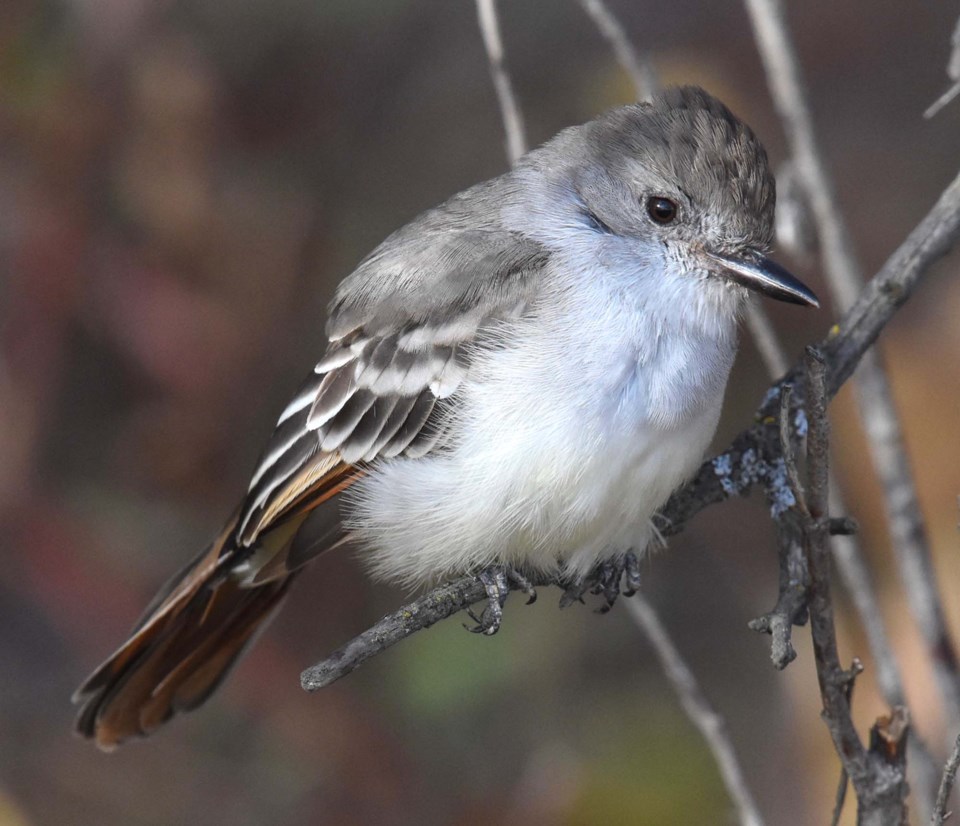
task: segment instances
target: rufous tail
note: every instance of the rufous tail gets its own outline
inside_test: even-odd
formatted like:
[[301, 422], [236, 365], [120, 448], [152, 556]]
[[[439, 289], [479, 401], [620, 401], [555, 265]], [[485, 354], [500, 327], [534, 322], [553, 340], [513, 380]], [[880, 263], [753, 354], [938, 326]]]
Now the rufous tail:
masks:
[[228, 574], [235, 555], [232, 545], [236, 520], [232, 520], [213, 544], [168, 583], [154, 599], [126, 642], [85, 681], [72, 698], [81, 706], [75, 726], [80, 735], [94, 739], [99, 747], [109, 750], [128, 738], [148, 735], [177, 713], [197, 708], [210, 696], [236, 661], [276, 612], [294, 577], [293, 573], [252, 587], [242, 585]]

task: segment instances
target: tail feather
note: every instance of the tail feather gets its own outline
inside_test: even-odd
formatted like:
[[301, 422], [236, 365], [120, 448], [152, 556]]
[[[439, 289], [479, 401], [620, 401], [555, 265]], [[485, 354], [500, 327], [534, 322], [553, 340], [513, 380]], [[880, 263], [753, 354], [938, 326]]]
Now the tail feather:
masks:
[[[229, 614], [216, 624], [216, 632], [196, 641], [195, 647], [189, 650], [186, 644], [180, 646], [189, 653], [171, 658], [180, 662], [157, 684], [139, 710], [139, 724], [143, 733], [148, 734], [170, 718], [174, 713], [190, 711], [200, 706], [216, 689], [260, 631], [264, 629], [279, 607], [292, 579], [288, 579], [247, 591], [240, 589], [232, 583], [224, 583], [220, 590], [229, 589]], [[211, 626], [208, 619], [201, 628]]]
[[231, 520], [216, 541], [162, 589], [125, 644], [95, 671], [73, 696], [81, 706], [76, 723], [77, 732], [96, 741], [99, 747], [109, 750], [130, 737], [147, 735], [178, 712], [195, 709], [208, 698], [259, 631], [266, 626], [285, 596], [293, 577], [288, 575], [254, 587], [245, 587], [225, 575], [232, 556], [231, 543], [236, 520]]

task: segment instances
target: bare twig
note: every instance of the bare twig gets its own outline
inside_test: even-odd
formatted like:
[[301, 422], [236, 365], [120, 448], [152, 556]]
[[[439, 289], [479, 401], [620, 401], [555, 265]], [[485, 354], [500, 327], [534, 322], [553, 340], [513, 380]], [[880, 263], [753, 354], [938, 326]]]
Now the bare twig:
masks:
[[[894, 253], [841, 322], [838, 330], [821, 345], [826, 361], [826, 384], [829, 397], [834, 395], [899, 306], [907, 300], [931, 265], [947, 252], [960, 233], [960, 175], [946, 189], [935, 206]], [[779, 456], [779, 430], [775, 423], [779, 392], [770, 392], [753, 425], [738, 435], [725, 452], [703, 464], [694, 479], [672, 497], [662, 511], [662, 533], [667, 536], [679, 533], [690, 519], [706, 507], [747, 492], [770, 471], [769, 457]], [[355, 669], [362, 662], [415, 632], [484, 598], [483, 587], [471, 576], [437, 588], [385, 618], [322, 663], [305, 673], [304, 684], [310, 690], [324, 686]], [[787, 377], [793, 382], [800, 373], [799, 365]], [[536, 586], [549, 583], [546, 579], [533, 582]]]
[[748, 627], [752, 630], [771, 635], [771, 660], [775, 668], [782, 671], [797, 657], [796, 651], [792, 644], [793, 626], [805, 624], [807, 616], [807, 590], [809, 579], [805, 558], [799, 543], [785, 532], [778, 532], [779, 585], [777, 602], [770, 612], [749, 622]]
[[951, 44], [952, 48], [947, 67], [947, 75], [955, 83], [924, 112], [924, 117], [928, 119], [934, 117], [938, 112], [952, 101], [960, 92], [960, 18], [958, 20], [951, 38]]
[[960, 764], [960, 735], [955, 741], [953, 750], [944, 767], [931, 820], [932, 826], [940, 826], [953, 814], [947, 810], [950, 796]]
[[[857, 540], [841, 535], [834, 535], [832, 542], [834, 559], [843, 584], [850, 596], [861, 621], [875, 665], [877, 684], [885, 703], [892, 708], [906, 705], [906, 695], [900, 671], [887, 632], [865, 558]], [[937, 781], [938, 769], [928, 746], [912, 727], [910, 733], [910, 768], [914, 805], [922, 811], [928, 811]], [[831, 510], [843, 507], [839, 497], [831, 490]]]
[[[835, 524], [831, 528], [833, 555], [844, 587], [850, 595], [865, 633], [875, 665], [877, 683], [885, 702], [891, 707], [906, 705], [906, 696], [900, 671], [889, 638], [867, 562], [858, 540]], [[749, 623], [752, 629], [772, 634], [771, 657], [775, 667], [782, 669], [796, 657], [791, 641], [793, 618], [805, 606], [802, 578], [806, 573], [797, 544], [783, 538], [780, 544], [780, 589], [777, 604], [771, 613]], [[759, 305], [751, 305], [746, 320], [771, 379], [777, 379], [787, 371], [787, 357], [769, 318]], [[928, 798], [932, 800], [939, 771], [927, 745], [915, 730], [911, 729], [910, 738], [912, 783], [921, 809], [929, 808]], [[831, 468], [829, 482], [830, 512], [840, 514], [847, 510], [835, 476]], [[781, 443], [785, 440], [786, 411], [790, 405], [783, 403], [789, 395], [785, 392], [781, 404]], [[843, 518], [833, 517], [832, 524]], [[785, 458], [790, 452], [784, 449]]]
[[774, 103], [782, 120], [791, 151], [799, 184], [803, 187], [813, 214], [825, 261], [829, 263], [831, 289], [840, 308], [847, 309], [856, 299], [862, 281], [847, 228], [837, 214], [835, 189], [815, 137], [812, 116], [801, 78], [801, 68], [785, 21], [783, 7], [779, 0], [745, 0], [760, 51]]
[[926, 119], [931, 119], [956, 98], [960, 91], [960, 81], [956, 81], [938, 98], [924, 111], [923, 116]]
[[798, 182], [794, 162], [788, 158], [778, 168], [776, 174], [776, 188], [775, 237], [778, 249], [786, 249], [794, 258], [806, 263], [811, 262], [818, 245], [815, 227], [805, 192]]
[[825, 526], [828, 513], [829, 426], [826, 415], [827, 397], [824, 360], [819, 352], [809, 347], [805, 361], [807, 382], [805, 395], [809, 425], [807, 445], [809, 487], [806, 493], [806, 515], [803, 526], [803, 540], [810, 578], [808, 601], [811, 628], [818, 679], [824, 707], [823, 715], [847, 773], [853, 778], [859, 777], [866, 771], [866, 752], [854, 728], [846, 698], [845, 680], [838, 679], [844, 673], [839, 660], [830, 591], [829, 564], [829, 536]]
[[526, 139], [522, 115], [513, 90], [512, 82], [506, 69], [503, 44], [498, 21], [495, 0], [476, 0], [479, 24], [489, 63], [491, 75], [497, 96], [506, 135], [507, 155], [512, 166], [526, 151]]
[[[935, 579], [929, 545], [897, 414], [879, 354], [873, 352], [864, 356], [857, 379], [858, 401], [875, 466], [883, 486], [891, 538], [909, 604], [925, 642], [953, 730], [960, 727], [960, 671], [952, 639], [949, 635]], [[781, 118], [796, 166], [799, 182], [804, 188], [815, 219], [828, 283], [838, 308], [847, 310], [855, 301], [863, 281], [847, 225], [836, 209], [836, 190], [815, 136], [812, 117], [802, 81], [800, 66], [779, 0], [746, 0], [774, 101]]]
[[727, 732], [725, 720], [714, 708], [702, 692], [693, 674], [683, 659], [652, 606], [641, 593], [637, 593], [625, 602], [628, 612], [650, 641], [665, 673], [678, 696], [685, 712], [704, 738], [719, 768], [723, 781], [737, 809], [739, 822], [744, 826], [762, 826], [763, 821], [743, 776], [743, 772]]
[[657, 76], [649, 60], [634, 48], [622, 25], [609, 9], [603, 0], [579, 0], [581, 6], [594, 22], [601, 34], [609, 43], [618, 61], [629, 76], [635, 89], [638, 100], [644, 100], [653, 96], [659, 88]]
[[751, 621], [748, 625], [750, 629], [771, 635], [771, 659], [775, 668], [782, 670], [797, 657], [792, 642], [793, 626], [805, 624], [808, 616], [807, 607], [809, 576], [806, 557], [800, 544], [797, 531], [793, 529], [793, 508], [803, 517], [809, 517], [803, 486], [800, 480], [792, 436], [790, 418], [794, 411], [792, 404], [793, 388], [791, 384], [783, 383], [780, 391], [778, 425], [779, 450], [786, 477], [787, 494], [777, 491], [777, 487], [784, 485], [778, 474], [767, 480], [766, 492], [771, 504], [771, 511], [781, 528], [777, 533], [778, 541], [779, 580], [777, 602], [771, 612]]
[[[835, 804], [831, 820], [831, 826], [838, 826], [845, 802], [847, 790], [849, 785], [849, 776], [845, 768], [842, 766], [835, 799]], [[855, 657], [848, 672], [850, 676], [846, 689], [846, 697], [847, 705], [851, 706], [856, 677], [863, 671], [863, 664]]]
[[[862, 624], [876, 666], [878, 686], [884, 699], [890, 707], [905, 705], [906, 697], [902, 679], [889, 639], [872, 582], [868, 566], [858, 542], [833, 530], [833, 552], [843, 584], [850, 594]], [[781, 555], [781, 595], [773, 612], [751, 624], [752, 628], [773, 633], [772, 656], [775, 665], [781, 668], [791, 660], [792, 646], [788, 645], [791, 629], [785, 620], [802, 600], [798, 595], [798, 578], [785, 580], [783, 572], [785, 557], [795, 572], [799, 570], [796, 549], [790, 550], [790, 542], [782, 542]], [[932, 755], [920, 736], [911, 729], [911, 770], [919, 807], [928, 810], [937, 781], [938, 771]], [[783, 374], [784, 355], [774, 334], [766, 336], [767, 345], [759, 348], [772, 378]], [[833, 513], [843, 513], [846, 509], [831, 472], [830, 483], [830, 506]]]
[[947, 253], [960, 235], [960, 174], [945, 189], [933, 207], [883, 266], [879, 273], [864, 288], [856, 302], [841, 319], [836, 329], [822, 347], [830, 366], [828, 373], [828, 392], [832, 396], [851, 375], [861, 359], [894, 313], [909, 299], [919, 280], [933, 263]]
[[789, 367], [789, 362], [768, 315], [760, 305], [751, 301], [747, 305], [745, 316], [745, 321], [764, 364], [771, 379], [776, 379], [783, 375]]
[[899, 422], [893, 411], [878, 400], [892, 398], [888, 380], [877, 353], [870, 353], [856, 379], [862, 417], [886, 500], [891, 539], [910, 608], [917, 622], [932, 662], [939, 689], [945, 700], [945, 710], [950, 728], [960, 727], [960, 672], [955, 645], [948, 628], [937, 585], [933, 562]]

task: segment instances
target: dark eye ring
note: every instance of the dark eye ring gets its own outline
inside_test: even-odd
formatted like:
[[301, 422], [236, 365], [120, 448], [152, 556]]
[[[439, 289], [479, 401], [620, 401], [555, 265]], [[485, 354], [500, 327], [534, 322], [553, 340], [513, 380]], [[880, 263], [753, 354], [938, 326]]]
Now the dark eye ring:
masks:
[[648, 214], [654, 222], [663, 225], [670, 224], [676, 219], [678, 212], [678, 207], [675, 202], [662, 196], [653, 196], [648, 199], [646, 205]]

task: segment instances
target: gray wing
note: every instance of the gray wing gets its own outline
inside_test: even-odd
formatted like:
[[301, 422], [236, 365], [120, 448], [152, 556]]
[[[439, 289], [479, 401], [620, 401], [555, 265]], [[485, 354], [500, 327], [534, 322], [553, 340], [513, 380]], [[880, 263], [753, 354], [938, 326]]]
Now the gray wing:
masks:
[[291, 513], [306, 511], [340, 492], [362, 474], [363, 465], [379, 457], [422, 456], [437, 444], [470, 364], [470, 345], [489, 323], [522, 313], [533, 295], [548, 254], [539, 244], [501, 228], [495, 200], [503, 178], [467, 190], [388, 237], [340, 286], [334, 298], [327, 327], [330, 342], [326, 354], [283, 412], [256, 468], [241, 512], [237, 535], [242, 545], [252, 545], [257, 536]]

